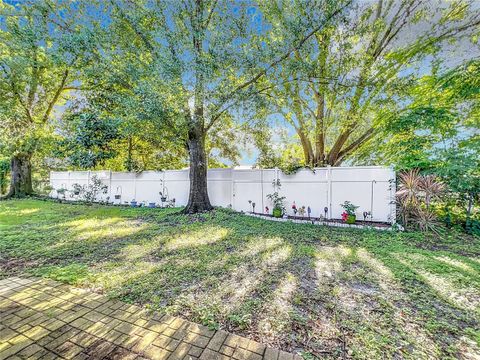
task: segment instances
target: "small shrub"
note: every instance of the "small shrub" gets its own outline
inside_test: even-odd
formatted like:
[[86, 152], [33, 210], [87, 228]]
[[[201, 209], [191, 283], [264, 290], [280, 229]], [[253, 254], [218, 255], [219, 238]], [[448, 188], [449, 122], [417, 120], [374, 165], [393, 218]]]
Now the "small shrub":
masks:
[[279, 191], [279, 190], [281, 186], [280, 180], [276, 180], [278, 181], [273, 181], [273, 186], [277, 187], [277, 191], [273, 192], [272, 194], [268, 194], [266, 197], [272, 202], [273, 208], [272, 212], [273, 216], [277, 217], [281, 217], [282, 215], [285, 211], [285, 201], [286, 197], [282, 196], [280, 196]]
[[88, 203], [93, 203], [97, 197], [101, 192], [106, 193], [108, 190], [108, 186], [103, 184], [101, 180], [95, 175], [91, 179], [89, 185], [73, 184], [73, 193], [79, 196], [79, 198]]

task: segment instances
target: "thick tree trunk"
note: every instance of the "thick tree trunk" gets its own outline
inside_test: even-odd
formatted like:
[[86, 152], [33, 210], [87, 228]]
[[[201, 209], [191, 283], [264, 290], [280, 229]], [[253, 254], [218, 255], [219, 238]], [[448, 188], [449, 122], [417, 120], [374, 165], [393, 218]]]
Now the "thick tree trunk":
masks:
[[6, 181], [7, 173], [3, 171], [0, 171], [0, 197], [5, 192], [6, 188]]
[[128, 172], [131, 172], [133, 169], [132, 149], [133, 148], [132, 139], [132, 138], [130, 135], [128, 138], [127, 145], [128, 145], [127, 149], [127, 153], [126, 168]]
[[8, 192], [7, 197], [21, 197], [34, 194], [33, 193], [31, 174], [31, 154], [20, 154], [13, 157], [11, 161], [11, 181], [9, 193]]
[[192, 39], [195, 52], [195, 76], [194, 107], [193, 117], [190, 117], [188, 106], [186, 106], [187, 122], [189, 127], [187, 144], [189, 153], [190, 171], [189, 170], [190, 185], [189, 200], [187, 205], [184, 210], [184, 213], [189, 214], [208, 211], [213, 209], [209, 199], [207, 185], [207, 160], [205, 148], [205, 143], [206, 131], [204, 117], [205, 97], [204, 70], [202, 62], [203, 56], [203, 49], [202, 44], [205, 34], [205, 29], [203, 26], [203, 17], [204, 3], [200, 0], [195, 0], [195, 13], [192, 19], [192, 26], [194, 30]]
[[190, 184], [189, 201], [183, 212], [187, 214], [209, 211], [213, 209], [209, 199], [207, 188], [207, 162], [205, 148], [205, 134], [201, 127], [197, 127], [190, 130], [188, 136], [188, 143], [190, 170], [189, 176], [190, 180]]

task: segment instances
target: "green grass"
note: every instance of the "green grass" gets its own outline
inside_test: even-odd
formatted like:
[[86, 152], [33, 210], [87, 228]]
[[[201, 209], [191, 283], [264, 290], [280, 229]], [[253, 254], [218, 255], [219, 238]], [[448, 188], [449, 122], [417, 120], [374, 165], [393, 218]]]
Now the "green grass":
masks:
[[217, 328], [222, 328], [286, 350], [301, 352], [307, 358], [323, 357], [438, 359], [480, 356], [480, 246], [478, 238], [466, 237], [454, 232], [440, 237], [415, 233], [397, 233], [354, 230], [265, 221], [222, 210], [195, 216], [178, 215], [178, 209], [159, 210], [61, 204], [34, 200], [0, 201], [0, 277], [15, 275], [43, 276], [79, 286], [90, 288], [127, 302], [142, 304], [158, 311], [176, 315]]

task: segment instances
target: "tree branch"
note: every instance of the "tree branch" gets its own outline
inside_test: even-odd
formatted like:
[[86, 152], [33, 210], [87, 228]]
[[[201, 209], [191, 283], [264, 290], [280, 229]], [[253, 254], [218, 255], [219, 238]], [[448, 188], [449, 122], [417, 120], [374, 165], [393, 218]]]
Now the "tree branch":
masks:
[[64, 90], [65, 85], [69, 74], [69, 69], [67, 68], [64, 73], [61, 80], [60, 84], [55, 93], [51, 101], [50, 101], [42, 119], [42, 123], [45, 123], [48, 119], [51, 113], [61, 94]]
[[351, 2], [351, 0], [349, 0], [345, 5], [337, 9], [332, 13], [328, 17], [328, 18], [319, 25], [306, 34], [298, 43], [289, 49], [283, 54], [269, 64], [250, 79], [241, 84], [236, 87], [224, 97], [224, 99], [219, 106], [220, 109], [226, 101], [227, 102], [230, 98], [241, 90], [257, 82], [261, 78], [266, 75], [268, 71], [276, 66], [282, 62], [286, 59], [293, 53], [301, 49], [304, 44], [313, 36], [319, 31], [332, 19], [344, 10]]
[[337, 161], [341, 160], [344, 157], [357, 149], [367, 141], [373, 136], [375, 132], [375, 128], [371, 127], [358, 138], [348, 146], [346, 148], [339, 152], [337, 159]]

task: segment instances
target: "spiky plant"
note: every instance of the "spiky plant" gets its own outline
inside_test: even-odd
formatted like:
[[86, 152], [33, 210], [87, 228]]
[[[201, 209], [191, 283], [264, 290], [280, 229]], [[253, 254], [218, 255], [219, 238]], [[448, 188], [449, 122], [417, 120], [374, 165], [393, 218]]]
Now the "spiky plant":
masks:
[[425, 231], [431, 230], [437, 225], [435, 213], [430, 208], [431, 202], [435, 199], [439, 198], [445, 190], [444, 184], [439, 181], [435, 175], [420, 175], [418, 168], [399, 174], [399, 187], [396, 193], [397, 202], [400, 208], [400, 212], [404, 226], [407, 227], [411, 219], [417, 225], [420, 230]]
[[445, 185], [441, 182], [438, 179], [435, 175], [427, 175], [425, 176], [421, 176], [420, 181], [420, 188], [423, 194], [422, 194], [424, 198], [425, 204], [428, 210], [430, 208], [430, 204], [433, 199], [438, 198], [444, 193], [445, 189]]
[[400, 173], [399, 178], [399, 187], [396, 193], [397, 202], [400, 207], [400, 211], [402, 218], [403, 224], [407, 228], [410, 217], [414, 211], [418, 206], [420, 202], [419, 194], [420, 192], [421, 177], [419, 174], [419, 170], [415, 169], [407, 172]]
[[413, 221], [420, 231], [426, 232], [430, 231], [437, 232], [438, 230], [439, 222], [436, 215], [432, 210], [422, 207], [418, 207], [415, 211]]

